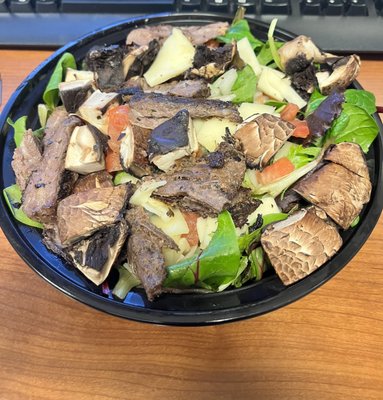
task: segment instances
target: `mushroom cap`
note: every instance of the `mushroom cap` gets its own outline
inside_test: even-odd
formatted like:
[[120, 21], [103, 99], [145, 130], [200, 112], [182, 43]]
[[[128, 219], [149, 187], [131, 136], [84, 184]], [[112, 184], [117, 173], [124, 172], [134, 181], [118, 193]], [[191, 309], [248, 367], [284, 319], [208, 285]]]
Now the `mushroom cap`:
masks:
[[293, 214], [283, 221], [270, 225], [263, 233], [261, 237], [261, 243], [271, 263], [279, 277], [286, 286], [296, 282], [310, 274], [321, 266], [335, 254], [340, 248], [342, 244], [342, 240], [336, 228], [329, 224], [315, 213], [304, 209]]
[[355, 55], [349, 55], [351, 56], [344, 57], [338, 61], [333, 65], [333, 71], [328, 78], [323, 80], [319, 82], [319, 86], [321, 93], [326, 95], [330, 93], [335, 89], [342, 90], [346, 89], [357, 76], [359, 72], [361, 63], [359, 56]]
[[295, 127], [290, 123], [270, 114], [261, 114], [247, 123], [244, 123], [240, 125], [235, 133], [235, 137], [240, 141], [248, 164], [253, 165], [259, 165], [263, 167], [267, 164], [272, 157], [282, 146], [292, 134]]
[[300, 181], [293, 189], [308, 201], [324, 210], [336, 223], [344, 229], [349, 228], [351, 224], [361, 211], [364, 204], [369, 201], [371, 192], [371, 181], [358, 175], [340, 165], [332, 162], [319, 169], [308, 177]]

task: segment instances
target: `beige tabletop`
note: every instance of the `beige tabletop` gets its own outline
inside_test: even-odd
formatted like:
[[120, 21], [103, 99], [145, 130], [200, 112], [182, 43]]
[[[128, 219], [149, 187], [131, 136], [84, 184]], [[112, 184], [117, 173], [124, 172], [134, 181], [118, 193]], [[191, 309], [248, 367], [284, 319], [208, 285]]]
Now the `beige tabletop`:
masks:
[[[66, 296], [44, 281], [23, 262], [1, 232], [0, 244], [0, 400], [7, 400], [82, 400], [163, 399], [308, 400], [383, 400], [383, 218], [381, 218], [373, 233], [357, 256], [337, 276], [310, 295], [284, 308], [260, 317], [236, 323], [210, 327], [188, 328], [157, 326], [123, 320], [97, 311]], [[50, 54], [46, 51], [13, 51], [0, 50], [0, 72], [3, 82], [3, 104], [26, 75]], [[365, 88], [375, 93], [379, 104], [383, 104], [383, 61], [364, 60], [359, 80]]]

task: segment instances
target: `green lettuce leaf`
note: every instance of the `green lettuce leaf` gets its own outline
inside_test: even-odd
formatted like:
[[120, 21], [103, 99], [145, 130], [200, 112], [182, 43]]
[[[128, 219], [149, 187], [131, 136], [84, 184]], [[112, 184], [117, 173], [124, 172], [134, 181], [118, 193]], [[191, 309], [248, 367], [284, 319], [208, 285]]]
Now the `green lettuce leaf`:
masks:
[[7, 204], [15, 219], [24, 224], [29, 226], [36, 227], [42, 229], [43, 225], [40, 223], [31, 219], [21, 210], [20, 206], [22, 199], [22, 194], [20, 189], [18, 185], [15, 184], [3, 189], [3, 194]]
[[164, 283], [164, 287], [180, 288], [184, 288], [196, 286], [208, 288], [215, 291], [222, 285], [230, 282], [237, 276], [237, 272], [240, 265], [240, 252], [237, 239], [235, 227], [229, 212], [225, 211], [218, 216], [218, 226], [207, 248], [201, 251], [197, 254], [174, 265], [167, 267], [167, 277]]
[[234, 41], [238, 41], [246, 37], [249, 41], [254, 51], [255, 50], [260, 48], [263, 46], [263, 42], [255, 38], [252, 34], [248, 23], [245, 19], [241, 19], [241, 20], [234, 22], [229, 28], [225, 35], [219, 36], [216, 39], [224, 43], [231, 43], [234, 39]]
[[271, 22], [269, 27], [268, 34], [268, 40], [270, 48], [271, 53], [274, 61], [277, 67], [282, 71], [284, 71], [283, 70], [277, 46], [275, 40], [274, 42], [274, 37], [273, 37], [277, 22], [277, 18], [274, 18]]
[[257, 83], [257, 78], [252, 68], [248, 65], [238, 72], [238, 75], [236, 81], [232, 87], [231, 92], [237, 96], [231, 102], [236, 103], [248, 102], [252, 103], [256, 89]]
[[14, 128], [14, 140], [17, 148], [18, 147], [19, 147], [22, 141], [24, 134], [27, 129], [26, 126], [27, 116], [23, 116], [19, 118], [14, 122], [9, 118], [7, 118], [7, 123]]
[[52, 74], [45, 90], [43, 94], [43, 99], [48, 108], [51, 110], [56, 107], [59, 101], [59, 84], [63, 81], [65, 74], [67, 68], [71, 68], [76, 69], [76, 63], [74, 57], [71, 53], [64, 53], [58, 62]]
[[372, 114], [376, 112], [376, 101], [375, 96], [371, 92], [363, 90], [351, 89], [345, 90], [345, 99], [346, 103], [355, 105], [365, 110], [368, 114]]
[[342, 111], [338, 118], [334, 120], [332, 125], [326, 136], [326, 141], [330, 143], [352, 142], [359, 144], [364, 152], [368, 152], [369, 147], [378, 134], [379, 130], [377, 123], [365, 110], [355, 105], [348, 103], [344, 103]]
[[299, 145], [293, 144], [289, 149], [287, 157], [294, 165], [296, 169], [300, 168], [317, 158], [321, 152], [321, 148], [317, 147], [306, 147]]
[[[258, 61], [261, 65], [270, 66], [270, 65], [274, 60], [270, 47], [270, 44], [268, 40], [262, 47], [260, 51], [257, 56]], [[278, 49], [284, 45], [284, 42], [274, 41], [274, 46]]]

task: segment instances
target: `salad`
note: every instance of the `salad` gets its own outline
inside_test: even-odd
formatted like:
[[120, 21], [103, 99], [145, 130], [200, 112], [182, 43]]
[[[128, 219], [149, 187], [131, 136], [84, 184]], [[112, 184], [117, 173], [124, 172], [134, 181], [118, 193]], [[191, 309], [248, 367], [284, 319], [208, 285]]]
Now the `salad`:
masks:
[[[306, 277], [334, 256], [342, 246], [341, 232], [357, 225], [363, 206], [369, 202], [372, 188], [365, 156], [378, 133], [378, 127], [371, 115], [377, 110], [373, 93], [348, 88], [359, 72], [361, 61], [357, 55], [339, 56], [322, 52], [309, 37], [299, 36], [284, 44], [273, 39], [277, 20], [271, 22], [266, 43], [254, 37], [240, 8], [232, 23], [220, 22], [200, 26], [176, 27], [168, 25], [148, 26], [127, 32], [126, 43], [92, 47], [83, 60], [75, 60], [71, 53], [63, 54], [52, 74], [37, 110], [41, 127], [36, 130], [28, 129], [27, 116], [7, 123], [13, 128], [15, 148], [12, 164], [16, 183], [4, 189], [4, 196], [14, 217], [20, 222], [41, 230], [44, 244], [92, 282], [122, 301], [133, 287], [143, 287], [150, 301], [165, 292], [181, 293], [189, 291], [216, 292], [239, 287], [275, 272], [284, 285], [290, 285]], [[118, 271], [118, 282], [110, 279], [112, 269]]]

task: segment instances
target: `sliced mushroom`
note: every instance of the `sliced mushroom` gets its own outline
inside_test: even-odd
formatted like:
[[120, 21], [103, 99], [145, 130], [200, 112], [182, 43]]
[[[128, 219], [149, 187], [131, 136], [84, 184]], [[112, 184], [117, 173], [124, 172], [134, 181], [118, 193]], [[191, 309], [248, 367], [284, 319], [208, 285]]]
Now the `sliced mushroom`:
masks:
[[330, 162], [296, 184], [293, 189], [308, 201], [322, 209], [340, 226], [344, 229], [349, 228], [351, 224], [360, 213], [364, 204], [369, 201], [371, 192], [371, 181], [352, 172], [341, 165]]
[[97, 89], [78, 109], [78, 115], [90, 124], [94, 126], [104, 134], [107, 135], [107, 129], [108, 123], [106, 115], [105, 115], [108, 108], [115, 105], [119, 105], [119, 94], [115, 93], [103, 93]]
[[69, 143], [65, 161], [65, 169], [73, 171], [85, 175], [93, 172], [102, 171], [105, 167], [105, 163], [102, 144], [89, 128], [88, 126], [84, 125], [75, 128], [73, 132]]
[[113, 181], [112, 176], [107, 171], [103, 170], [103, 171], [96, 172], [79, 178], [76, 183], [73, 189], [73, 194], [87, 191], [93, 189], [105, 187], [113, 187]]
[[159, 51], [160, 47], [158, 40], [153, 40], [147, 45], [139, 46], [128, 53], [123, 59], [123, 63], [124, 77], [129, 78], [135, 76], [142, 76], [150, 66], [154, 60]]
[[92, 86], [92, 80], [75, 80], [68, 82], [61, 82], [59, 85], [59, 94], [65, 108], [68, 113], [75, 113], [77, 110], [84, 102], [87, 98], [90, 90]]
[[240, 125], [235, 133], [235, 137], [240, 141], [246, 158], [246, 162], [251, 166], [257, 166], [264, 167], [270, 160], [274, 154], [278, 151], [291, 135], [295, 127], [290, 123], [283, 120], [278, 117], [268, 114], [262, 114], [252, 119], [251, 118]]
[[354, 143], [345, 142], [330, 146], [324, 156], [324, 160], [332, 161], [337, 164], [341, 165], [346, 168], [350, 171], [364, 178], [369, 179], [369, 172], [367, 166], [366, 160], [363, 152], [361, 148], [358, 144]]
[[357, 76], [359, 72], [361, 63], [359, 56], [355, 55], [350, 55], [342, 58], [333, 65], [333, 71], [328, 78], [323, 80], [319, 82], [319, 86], [321, 93], [326, 95], [330, 93], [335, 89], [340, 90], [345, 90]]
[[203, 45], [197, 46], [193, 62], [193, 67], [190, 72], [191, 75], [202, 77], [208, 80], [219, 76], [223, 74], [228, 66], [232, 61], [236, 51], [236, 45], [228, 44], [224, 46], [212, 49], [207, 46]]
[[282, 281], [284, 285], [290, 285], [309, 275], [321, 266], [333, 256], [340, 248], [342, 244], [342, 240], [336, 228], [319, 217], [316, 213], [303, 209], [293, 214], [283, 221], [272, 224], [264, 231], [261, 237], [261, 243], [273, 266], [277, 274]]
[[332, 55], [321, 52], [311, 39], [311, 38], [301, 35], [294, 39], [285, 43], [278, 51], [283, 70], [289, 75], [305, 70], [312, 62], [317, 62], [321, 63], [325, 61], [327, 57]]
[[88, 69], [96, 73], [96, 83], [98, 88], [103, 91], [113, 91], [120, 87], [125, 80], [124, 71], [122, 60], [123, 60], [123, 49], [118, 45], [112, 45], [108, 46], [95, 46], [86, 54], [85, 62], [88, 67]]
[[120, 185], [118, 186], [93, 189], [68, 196], [59, 203], [57, 209], [57, 217], [58, 233], [63, 246], [68, 246], [83, 238], [91, 236], [95, 231], [118, 222], [121, 218], [127, 202], [128, 196], [131, 195], [131, 188], [127, 185]]
[[98, 286], [106, 279], [124, 244], [128, 234], [128, 228], [126, 223], [123, 219], [121, 222], [101, 230], [97, 232], [89, 238], [79, 242], [66, 251], [68, 259], [90, 280]]
[[151, 134], [148, 145], [149, 160], [159, 168], [164, 171], [167, 171], [174, 165], [175, 161], [198, 150], [198, 144], [197, 139], [191, 118], [187, 110], [180, 110], [174, 117], [163, 123], [154, 129]]

